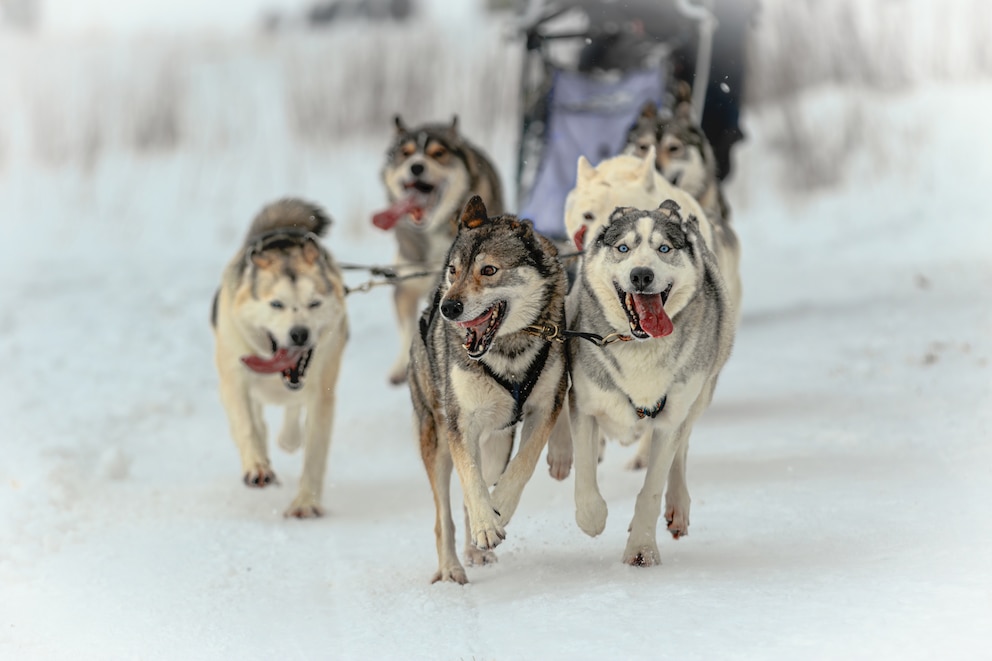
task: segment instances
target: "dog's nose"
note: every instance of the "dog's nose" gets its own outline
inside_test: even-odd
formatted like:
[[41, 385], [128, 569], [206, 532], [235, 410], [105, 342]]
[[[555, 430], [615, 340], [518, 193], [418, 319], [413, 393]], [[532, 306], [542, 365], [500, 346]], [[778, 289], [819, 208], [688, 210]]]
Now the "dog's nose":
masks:
[[462, 314], [464, 307], [462, 302], [458, 300], [450, 299], [442, 302], [440, 308], [442, 315], [449, 320], [456, 320]]
[[419, 163], [415, 163], [410, 166], [411, 173], [415, 176], [420, 176], [424, 172], [425, 168], [424, 164]]
[[307, 342], [309, 336], [309, 332], [307, 328], [302, 326], [296, 326], [290, 329], [289, 334], [290, 338], [294, 345], [299, 346], [304, 346]]
[[635, 291], [641, 292], [648, 288], [654, 280], [654, 274], [650, 269], [643, 267], [636, 267], [630, 273], [630, 277], [631, 283]]

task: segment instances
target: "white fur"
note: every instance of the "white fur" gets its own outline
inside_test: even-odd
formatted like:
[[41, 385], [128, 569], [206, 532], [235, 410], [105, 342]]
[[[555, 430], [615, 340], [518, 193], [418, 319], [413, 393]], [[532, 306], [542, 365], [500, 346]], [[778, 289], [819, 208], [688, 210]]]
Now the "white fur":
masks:
[[[267, 452], [267, 431], [263, 414], [264, 405], [284, 407], [283, 427], [278, 436], [278, 445], [288, 451], [304, 446], [303, 468], [298, 493], [284, 514], [302, 519], [322, 514], [321, 498], [334, 415], [336, 383], [348, 331], [343, 286], [334, 272], [329, 275], [335, 287], [324, 294], [310, 277], [301, 274], [294, 283], [287, 278], [261, 274], [258, 281], [259, 299], [249, 295], [246, 284], [231, 277], [233, 263], [228, 269], [217, 300], [215, 360], [219, 376], [221, 398], [229, 419], [231, 434], [239, 451], [245, 482], [262, 487], [275, 479]], [[303, 326], [309, 330], [313, 351], [301, 388], [292, 391], [284, 385], [280, 374], [259, 374], [248, 369], [240, 360], [245, 355], [272, 356], [270, 333], [282, 348], [290, 345], [289, 328]], [[270, 303], [277, 298], [283, 305], [283, 309], [274, 309]]]

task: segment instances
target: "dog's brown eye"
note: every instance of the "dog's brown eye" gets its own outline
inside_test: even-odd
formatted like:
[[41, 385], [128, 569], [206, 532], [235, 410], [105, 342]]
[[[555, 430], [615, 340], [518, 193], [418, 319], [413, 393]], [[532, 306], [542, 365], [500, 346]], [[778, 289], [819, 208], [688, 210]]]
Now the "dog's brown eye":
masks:
[[411, 143], [407, 143], [402, 146], [401, 151], [402, 155], [406, 157], [413, 155], [415, 153], [416, 149], [415, 145]]
[[483, 266], [480, 272], [482, 276], [490, 276], [494, 275], [497, 271], [496, 267], [491, 265]]
[[449, 265], [448, 270], [449, 274], [454, 275], [455, 275], [456, 271], [456, 269], [454, 265]]
[[270, 301], [270, 306], [275, 309], [282, 309], [285, 307], [283, 303], [281, 301], [277, 300], [272, 300], [274, 301]]
[[682, 146], [677, 144], [673, 144], [668, 146], [667, 150], [669, 154], [673, 154], [673, 155], [678, 153], [682, 151]]
[[444, 157], [447, 152], [445, 148], [441, 147], [435, 147], [429, 151], [428, 156], [435, 159], [439, 159]]
[[590, 222], [594, 220], [594, 216], [591, 212], [587, 212], [583, 214], [583, 219]]
[[321, 305], [321, 301], [317, 300], [310, 302], [308, 305], [309, 308], [312, 309], [319, 307]]

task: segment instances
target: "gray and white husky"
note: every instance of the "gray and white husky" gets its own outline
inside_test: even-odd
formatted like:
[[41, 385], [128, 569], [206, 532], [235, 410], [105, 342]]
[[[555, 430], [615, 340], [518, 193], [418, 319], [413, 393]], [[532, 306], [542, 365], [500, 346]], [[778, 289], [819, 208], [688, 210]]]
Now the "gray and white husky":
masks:
[[717, 163], [711, 145], [700, 127], [692, 122], [689, 113], [689, 105], [684, 102], [678, 105], [673, 116], [662, 116], [652, 102], [648, 102], [628, 133], [624, 153], [641, 156], [646, 155], [651, 147], [655, 148], [656, 159], [655, 167], [668, 181], [689, 193], [698, 201], [716, 231], [730, 234], [728, 240], [737, 241], [730, 227], [731, 211], [723, 192], [717, 173]]
[[[396, 267], [400, 274], [439, 269], [456, 233], [459, 213], [471, 195], [480, 195], [491, 214], [503, 213], [502, 189], [496, 170], [485, 154], [460, 134], [457, 115], [450, 124], [426, 124], [414, 127], [407, 127], [400, 117], [396, 115], [394, 137], [381, 172], [381, 177], [390, 201], [390, 207], [374, 216], [373, 223], [381, 229], [394, 231], [397, 242]], [[400, 333], [400, 350], [388, 377], [394, 385], [406, 380], [410, 343], [415, 331], [417, 317], [424, 300], [431, 292], [435, 277], [403, 279], [394, 288], [394, 301]]]
[[[433, 490], [436, 507], [435, 529], [439, 566], [432, 579], [467, 583], [466, 573], [456, 554], [450, 496], [451, 467], [456, 467], [464, 493], [466, 517], [466, 561], [471, 565], [496, 561], [491, 550], [505, 538], [505, 526], [516, 509], [525, 484], [529, 480], [562, 408], [567, 388], [566, 354], [558, 332], [563, 328], [566, 277], [552, 242], [534, 232], [531, 222], [508, 215], [489, 217], [480, 197], [470, 199], [461, 215], [458, 233], [444, 261], [444, 272], [429, 307], [425, 310], [411, 348], [409, 383], [423, 461]], [[521, 425], [520, 446], [511, 460], [515, 429]]]
[[669, 531], [676, 539], [688, 532], [690, 499], [686, 483], [686, 457], [693, 424], [709, 404], [721, 369], [730, 355], [738, 317], [715, 256], [702, 238], [697, 217], [682, 213], [675, 201], [667, 200], [654, 212], [620, 207], [587, 242], [579, 276], [568, 297], [568, 327], [605, 336], [620, 332], [625, 340], [602, 346], [572, 338], [568, 344], [572, 383], [569, 401], [574, 448], [576, 520], [581, 529], [593, 537], [604, 530], [608, 508], [598, 488], [596, 476], [600, 434], [617, 439], [634, 439], [649, 431], [652, 438], [644, 486], [638, 496], [623, 561], [631, 565], [648, 566], [660, 562], [655, 535], [667, 473], [668, 483], [664, 512]]

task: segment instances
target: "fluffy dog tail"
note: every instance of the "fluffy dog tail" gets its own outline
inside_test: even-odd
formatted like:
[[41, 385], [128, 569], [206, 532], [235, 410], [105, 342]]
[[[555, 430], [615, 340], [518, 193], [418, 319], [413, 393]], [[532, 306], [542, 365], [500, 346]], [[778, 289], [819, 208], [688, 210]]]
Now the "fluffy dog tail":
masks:
[[313, 233], [318, 236], [323, 236], [332, 222], [330, 218], [322, 208], [315, 204], [296, 198], [285, 198], [267, 205], [257, 214], [250, 227], [246, 240], [246, 244], [251, 244], [257, 237], [275, 230], [286, 229], [295, 229]]

